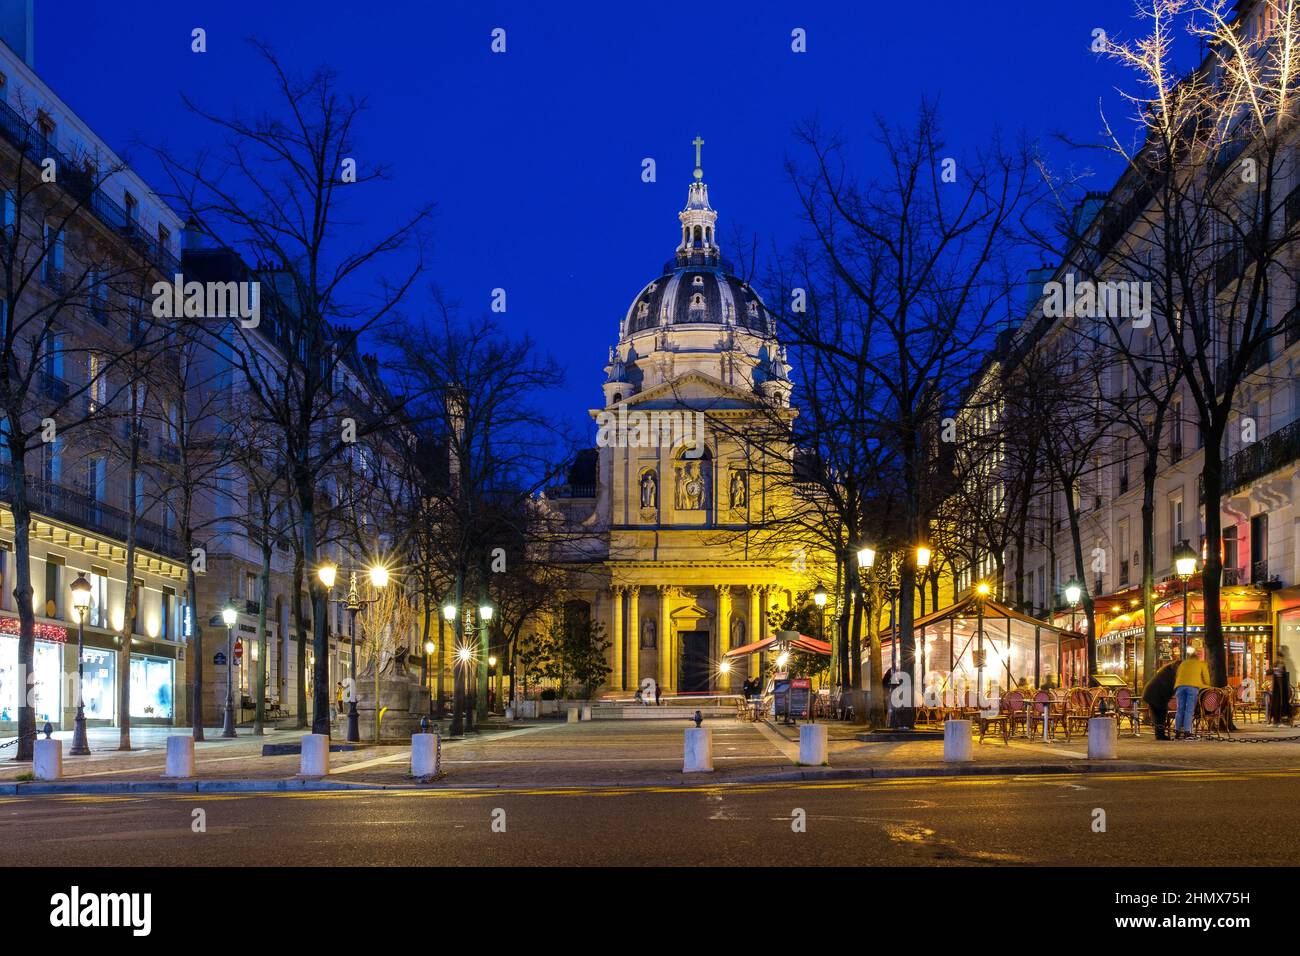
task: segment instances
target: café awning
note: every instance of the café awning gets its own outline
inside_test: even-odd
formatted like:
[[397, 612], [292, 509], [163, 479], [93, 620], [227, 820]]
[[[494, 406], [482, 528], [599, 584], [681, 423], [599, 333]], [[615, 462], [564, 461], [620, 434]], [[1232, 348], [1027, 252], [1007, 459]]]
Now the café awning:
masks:
[[[787, 640], [791, 649], [830, 657], [831, 651], [831, 645], [827, 642], [805, 635], [799, 634]], [[729, 657], [741, 657], [767, 651], [783, 639], [778, 636], [772, 636], [763, 640], [729, 649], [724, 656]]]

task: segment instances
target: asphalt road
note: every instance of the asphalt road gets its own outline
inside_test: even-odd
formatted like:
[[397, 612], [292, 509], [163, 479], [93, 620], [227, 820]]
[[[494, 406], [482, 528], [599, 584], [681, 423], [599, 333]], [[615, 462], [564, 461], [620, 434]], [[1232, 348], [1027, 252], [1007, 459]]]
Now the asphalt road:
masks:
[[[900, 865], [1204, 865], [1218, 860], [1247, 865], [1292, 864], [1300, 858], [1296, 822], [1300, 798], [1300, 771], [1178, 771], [1164, 773], [893, 779], [827, 783], [609, 788], [288, 793], [278, 794], [46, 796], [0, 798], [0, 865], [418, 865], [752, 865], [765, 863], [835, 865], [891, 864]], [[195, 833], [196, 811], [207, 830]], [[1097, 832], [1099, 810], [1104, 811], [1104, 832]]]

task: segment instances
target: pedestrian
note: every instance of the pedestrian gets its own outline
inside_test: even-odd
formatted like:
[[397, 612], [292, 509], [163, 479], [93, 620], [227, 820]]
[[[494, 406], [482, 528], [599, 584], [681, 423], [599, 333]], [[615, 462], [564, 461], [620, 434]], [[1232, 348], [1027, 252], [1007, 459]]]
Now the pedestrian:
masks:
[[1291, 692], [1289, 675], [1290, 665], [1288, 649], [1284, 646], [1279, 646], [1277, 657], [1271, 670], [1272, 685], [1269, 703], [1269, 718], [1272, 724], [1286, 723], [1290, 725], [1293, 721], [1293, 710], [1291, 702]]
[[661, 706], [661, 690], [659, 685], [656, 681], [654, 694], [656, 706]]
[[1174, 698], [1178, 666], [1178, 662], [1171, 662], [1161, 667], [1146, 685], [1141, 697], [1151, 711], [1156, 740], [1169, 740], [1166, 727], [1169, 699]]
[[1196, 704], [1201, 690], [1210, 686], [1209, 672], [1205, 663], [1197, 654], [1197, 650], [1189, 645], [1186, 656], [1178, 665], [1175, 682], [1176, 716], [1176, 739], [1196, 739], [1193, 732]]
[[336, 686], [335, 704], [336, 706], [336, 715], [343, 713], [344, 693], [343, 683], [339, 681]]

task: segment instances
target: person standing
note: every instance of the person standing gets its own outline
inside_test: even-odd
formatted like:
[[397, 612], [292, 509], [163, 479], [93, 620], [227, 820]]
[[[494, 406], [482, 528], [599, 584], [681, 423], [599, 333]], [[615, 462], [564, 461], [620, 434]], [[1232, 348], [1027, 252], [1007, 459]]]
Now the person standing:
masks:
[[1277, 656], [1271, 669], [1272, 685], [1269, 703], [1270, 712], [1269, 717], [1271, 723], [1278, 724], [1285, 722], [1289, 725], [1293, 722], [1293, 711], [1291, 703], [1291, 692], [1289, 675], [1290, 667], [1289, 653], [1285, 646], [1279, 646]]
[[1169, 740], [1166, 725], [1169, 700], [1174, 697], [1178, 662], [1170, 662], [1159, 669], [1143, 689], [1142, 698], [1151, 712], [1156, 740]]
[[1176, 719], [1176, 739], [1194, 739], [1193, 728], [1196, 703], [1201, 690], [1210, 686], [1209, 673], [1205, 663], [1197, 654], [1197, 650], [1189, 646], [1186, 656], [1177, 667], [1175, 697], [1177, 706]]

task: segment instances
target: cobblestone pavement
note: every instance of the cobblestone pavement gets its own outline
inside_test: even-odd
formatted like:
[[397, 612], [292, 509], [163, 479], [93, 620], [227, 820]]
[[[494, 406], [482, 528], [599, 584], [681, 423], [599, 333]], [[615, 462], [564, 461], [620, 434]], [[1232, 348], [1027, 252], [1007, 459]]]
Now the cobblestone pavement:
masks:
[[[683, 785], [703, 778], [681, 773], [683, 727], [675, 721], [604, 720], [578, 724], [544, 721], [507, 723], [497, 720], [463, 739], [442, 738], [443, 777], [431, 786], [456, 787]], [[824, 772], [873, 773], [974, 772], [1098, 768], [1106, 765], [1087, 761], [1086, 740], [990, 739], [975, 745], [973, 763], [958, 767], [943, 764], [941, 739], [858, 741], [861, 728], [832, 722], [828, 726], [830, 767]], [[1121, 734], [1117, 755], [1119, 764], [1206, 770], [1288, 769], [1300, 766], [1300, 730], [1245, 723], [1240, 733], [1223, 740], [1157, 742], [1148, 734], [1137, 739]], [[755, 780], [798, 771], [798, 727], [711, 719], [715, 772], [709, 780]], [[65, 741], [64, 779], [97, 787], [134, 781], [158, 782], [164, 769], [166, 736], [189, 731], [185, 728], [143, 728], [131, 733], [135, 751], [118, 752], [116, 729], [94, 729], [90, 734], [92, 753], [89, 757], [69, 757], [70, 734], [55, 735]], [[215, 730], [196, 746], [197, 777], [201, 780], [289, 780], [300, 768], [297, 753], [261, 756], [263, 744], [295, 745], [302, 731], [275, 729], [258, 738], [242, 727], [236, 740], [222, 739]], [[408, 746], [364, 744], [357, 750], [331, 752], [329, 782], [338, 784], [410, 786]], [[32, 770], [30, 764], [0, 758], [0, 783], [11, 782]]]

